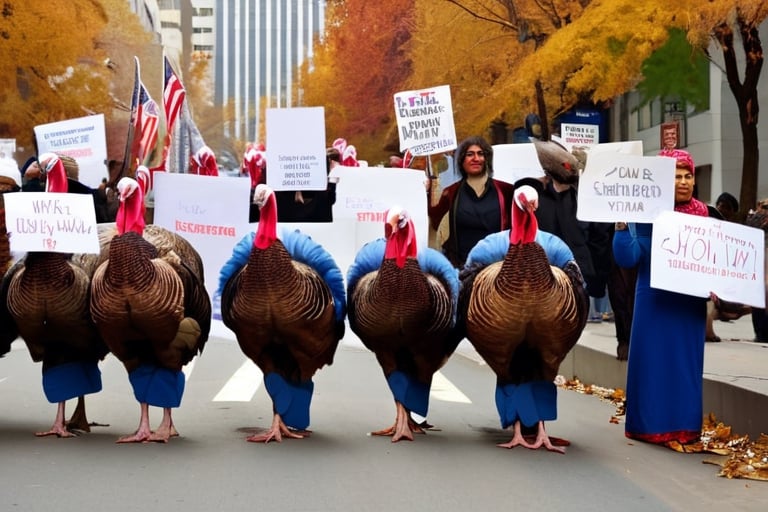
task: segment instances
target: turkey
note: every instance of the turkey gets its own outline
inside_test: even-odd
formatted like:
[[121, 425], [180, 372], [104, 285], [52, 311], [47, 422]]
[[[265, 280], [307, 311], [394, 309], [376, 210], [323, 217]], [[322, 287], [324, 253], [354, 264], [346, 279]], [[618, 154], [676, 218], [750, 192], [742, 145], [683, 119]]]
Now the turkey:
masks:
[[258, 144], [249, 144], [244, 154], [240, 172], [241, 176], [249, 176], [251, 184], [250, 189], [249, 212], [249, 223], [258, 222], [259, 218], [259, 208], [252, 201], [256, 186], [260, 183], [265, 183], [266, 179], [266, 156], [264, 144]]
[[234, 332], [242, 350], [263, 372], [266, 389], [273, 403], [273, 420], [270, 430], [247, 437], [248, 442], [282, 441], [282, 437], [301, 438], [308, 434], [310, 404], [313, 392], [312, 376], [323, 366], [332, 364], [336, 349], [345, 329], [346, 300], [342, 273], [330, 255], [318, 244], [298, 231], [284, 232], [277, 238], [277, 208], [274, 190], [263, 184], [256, 186], [254, 201], [260, 208], [260, 219], [256, 233], [249, 234], [234, 248], [233, 257], [221, 268], [219, 285], [223, 323]]
[[[98, 262], [98, 255], [72, 254], [49, 252], [30, 252], [6, 273], [3, 279], [1, 301], [6, 304], [18, 332], [26, 344], [33, 361], [42, 362], [43, 390], [49, 402], [58, 404], [56, 417], [50, 430], [35, 434], [39, 436], [55, 435], [59, 437], [73, 437], [76, 431], [91, 431], [86, 417], [83, 395], [100, 391], [102, 385], [98, 363], [108, 352], [92, 321], [89, 311], [89, 293], [92, 276]], [[63, 163], [57, 155], [47, 153], [40, 156], [39, 162], [46, 176], [46, 192], [67, 192], [69, 187]], [[71, 420], [65, 425], [65, 401], [78, 396], [78, 403]]]
[[207, 146], [201, 146], [190, 159], [190, 166], [189, 173], [210, 176], [218, 176], [218, 166], [215, 155], [211, 148]]
[[[129, 177], [121, 178], [117, 187], [121, 203], [115, 225], [116, 232], [105, 250], [108, 259], [99, 265], [92, 280], [90, 309], [97, 329], [112, 352], [125, 365], [136, 400], [140, 403], [140, 420], [137, 432], [119, 438], [117, 443], [156, 441], [165, 442], [178, 434], [172, 419], [172, 409], [180, 406], [185, 383], [182, 367], [203, 351], [211, 326], [211, 302], [205, 289], [202, 260], [193, 247], [183, 238], [161, 227], [144, 223], [144, 195], [148, 181], [147, 173], [137, 174], [142, 184]], [[163, 418], [156, 432], [150, 429], [149, 405], [163, 408]]]
[[[497, 376], [496, 403], [503, 429], [515, 424], [512, 441], [498, 446], [509, 448], [520, 445], [534, 450], [544, 445], [548, 450], [564, 453], [564, 449], [554, 445], [545, 432], [544, 421], [556, 419], [556, 388], [554, 382], [561, 362], [576, 343], [586, 323], [589, 305], [580, 271], [569, 248], [557, 237], [538, 230], [534, 213], [539, 197], [531, 186], [523, 186], [516, 190], [512, 216], [512, 229], [491, 235], [478, 243], [470, 253], [465, 268], [461, 273], [460, 311], [468, 339]], [[536, 440], [532, 443], [523, 436], [521, 423], [527, 427], [537, 426]]]
[[[12, 255], [10, 249], [10, 241], [5, 222], [5, 209], [3, 196], [7, 193], [20, 192], [21, 182], [21, 175], [18, 168], [11, 162], [0, 158], [0, 276], [4, 275], [12, 263]], [[12, 343], [18, 336], [18, 330], [7, 306], [7, 302], [3, 300], [0, 304], [0, 357], [8, 353]], [[3, 287], [0, 291], [0, 297], [7, 297], [7, 290]]]
[[583, 162], [561, 145], [554, 141], [543, 141], [533, 138], [532, 141], [536, 150], [539, 161], [546, 174], [557, 180], [558, 182], [570, 184], [577, 183], [581, 172], [583, 171], [585, 160]]
[[347, 280], [348, 311], [350, 327], [368, 349], [374, 353], [382, 369], [395, 401], [396, 417], [393, 426], [372, 434], [392, 436], [392, 443], [403, 439], [414, 440], [413, 432], [423, 433], [423, 429], [411, 418], [410, 412], [426, 417], [433, 374], [442, 367], [456, 348], [461, 338], [454, 330], [459, 287], [458, 274], [447, 258], [434, 249], [417, 250], [414, 224], [407, 212], [399, 207], [393, 207], [386, 213], [385, 238], [366, 244], [358, 253], [348, 272]]

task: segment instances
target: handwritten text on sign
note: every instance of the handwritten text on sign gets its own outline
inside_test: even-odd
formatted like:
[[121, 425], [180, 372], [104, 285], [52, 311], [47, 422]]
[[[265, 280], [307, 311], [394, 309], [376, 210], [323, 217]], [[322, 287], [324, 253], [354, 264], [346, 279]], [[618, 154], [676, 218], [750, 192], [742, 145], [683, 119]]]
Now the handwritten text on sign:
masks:
[[661, 212], [672, 210], [674, 206], [675, 160], [667, 157], [648, 157], [614, 153], [597, 153], [588, 157], [585, 170], [580, 179], [577, 216], [582, 221], [610, 222], [618, 221], [651, 223]]
[[99, 245], [93, 199], [91, 195], [38, 192], [27, 192], [14, 194], [6, 194], [4, 198], [6, 205], [6, 224], [10, 237], [11, 249], [15, 252], [33, 252], [38, 251], [68, 253], [99, 253]]
[[450, 86], [444, 85], [428, 89], [400, 92], [394, 95], [394, 103], [400, 141], [400, 149], [404, 151], [408, 149], [416, 156], [433, 154], [448, 151], [457, 147], [450, 91]]
[[724, 300], [739, 302], [762, 308], [765, 302], [764, 277], [764, 232], [760, 230], [707, 217], [694, 216], [675, 212], [665, 212], [657, 218], [653, 228], [651, 271], [651, 287], [658, 288], [706, 298], [711, 290]]

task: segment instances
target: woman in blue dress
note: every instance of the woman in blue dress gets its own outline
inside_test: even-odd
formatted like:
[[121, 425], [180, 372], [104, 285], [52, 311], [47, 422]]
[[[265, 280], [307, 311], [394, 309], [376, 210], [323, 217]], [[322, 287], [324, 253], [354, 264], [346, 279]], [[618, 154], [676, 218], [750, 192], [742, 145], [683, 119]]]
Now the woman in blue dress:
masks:
[[[650, 287], [651, 245], [652, 224], [637, 224], [633, 234], [624, 223], [617, 223], [613, 246], [616, 262], [623, 267], [637, 266], [638, 270], [634, 315], [631, 331], [627, 375], [625, 436], [629, 438], [664, 445], [680, 451], [680, 446], [699, 441], [703, 415], [702, 394], [706, 317], [706, 299], [653, 288]], [[708, 216], [707, 205], [693, 197], [695, 169], [693, 160], [687, 151], [675, 150], [662, 150], [660, 155], [675, 158], [677, 163], [675, 177], [675, 211], [693, 215]]]

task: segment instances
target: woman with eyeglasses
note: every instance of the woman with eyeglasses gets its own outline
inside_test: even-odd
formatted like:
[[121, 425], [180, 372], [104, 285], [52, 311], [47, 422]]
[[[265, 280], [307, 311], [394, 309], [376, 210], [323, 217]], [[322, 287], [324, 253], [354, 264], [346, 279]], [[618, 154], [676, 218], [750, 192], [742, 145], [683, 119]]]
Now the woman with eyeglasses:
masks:
[[461, 180], [445, 188], [435, 202], [433, 195], [437, 188], [434, 184], [434, 178], [427, 182], [428, 213], [432, 227], [438, 229], [443, 218], [448, 213], [449, 234], [442, 245], [443, 252], [456, 268], [463, 266], [469, 252], [475, 244], [489, 234], [508, 229], [511, 223], [511, 209], [514, 185], [493, 178], [493, 148], [483, 137], [473, 136], [460, 143], [455, 152], [454, 162], [457, 170], [462, 176]]

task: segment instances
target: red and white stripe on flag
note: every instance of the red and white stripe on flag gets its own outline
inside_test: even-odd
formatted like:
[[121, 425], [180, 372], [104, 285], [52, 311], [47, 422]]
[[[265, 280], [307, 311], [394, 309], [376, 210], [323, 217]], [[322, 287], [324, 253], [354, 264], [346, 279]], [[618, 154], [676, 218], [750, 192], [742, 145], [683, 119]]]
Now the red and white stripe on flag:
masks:
[[151, 97], [142, 82], [140, 85], [140, 90], [137, 121], [134, 138], [137, 142], [135, 146], [135, 157], [139, 163], [143, 163], [145, 158], [154, 147], [157, 141], [158, 132], [159, 114], [157, 104]]
[[164, 67], [165, 65], [164, 87], [163, 100], [166, 119], [166, 129], [167, 133], [171, 133], [173, 126], [179, 115], [180, 110], [185, 97], [185, 90], [181, 82], [175, 73], [169, 61], [166, 56]]

